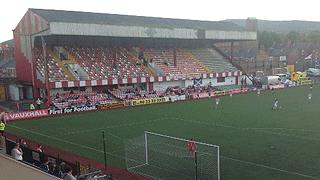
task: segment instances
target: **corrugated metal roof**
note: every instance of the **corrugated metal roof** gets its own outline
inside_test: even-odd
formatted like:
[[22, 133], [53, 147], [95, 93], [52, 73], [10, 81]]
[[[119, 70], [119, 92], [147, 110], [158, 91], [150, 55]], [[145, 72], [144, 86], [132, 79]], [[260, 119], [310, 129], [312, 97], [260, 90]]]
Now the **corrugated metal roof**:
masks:
[[178, 28], [188, 28], [210, 30], [214, 30], [237, 31], [244, 31], [244, 28], [237, 25], [229, 22], [215, 21], [205, 21], [193, 20], [179, 19], [161, 18], [155, 17], [133, 16], [126, 15], [108, 14], [100, 13], [82, 12], [70, 11], [56, 10], [34, 9], [29, 9], [33, 12], [43, 17], [49, 22], [66, 22], [73, 23], [96, 24], [124, 25], [131, 26], [140, 26], [155, 27]]

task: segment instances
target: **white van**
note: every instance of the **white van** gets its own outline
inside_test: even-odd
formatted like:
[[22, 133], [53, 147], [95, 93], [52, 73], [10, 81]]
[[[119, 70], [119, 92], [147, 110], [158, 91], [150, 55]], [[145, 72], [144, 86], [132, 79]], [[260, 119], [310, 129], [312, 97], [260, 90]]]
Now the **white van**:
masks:
[[287, 74], [276, 74], [276, 76], [279, 76], [281, 82], [285, 82], [288, 78], [289, 80], [289, 75]]

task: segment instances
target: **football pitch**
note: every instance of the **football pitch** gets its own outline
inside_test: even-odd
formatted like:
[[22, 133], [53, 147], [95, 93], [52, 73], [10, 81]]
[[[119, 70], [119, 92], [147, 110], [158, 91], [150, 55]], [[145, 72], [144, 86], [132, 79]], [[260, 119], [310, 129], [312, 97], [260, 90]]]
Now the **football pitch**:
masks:
[[[8, 123], [7, 131], [41, 143], [52, 146], [83, 156], [103, 162], [102, 131], [106, 132], [107, 156], [107, 164], [116, 167], [125, 168], [124, 142], [128, 139], [143, 135], [144, 131], [149, 131], [187, 139], [193, 138], [195, 140], [220, 146], [220, 157], [221, 179], [262, 180], [277, 179], [281, 180], [286, 179], [290, 180], [299, 179], [320, 179], [320, 86], [314, 86], [312, 90], [312, 102], [308, 101], [309, 86], [278, 90], [273, 93], [269, 91], [262, 91], [259, 97], [256, 93], [241, 94], [231, 97], [227, 96], [220, 98], [219, 109], [215, 109], [215, 99], [209, 99], [136, 107], [106, 111], [91, 112], [72, 115], [14, 122]], [[272, 110], [273, 103], [275, 98], [279, 99], [280, 110]]]

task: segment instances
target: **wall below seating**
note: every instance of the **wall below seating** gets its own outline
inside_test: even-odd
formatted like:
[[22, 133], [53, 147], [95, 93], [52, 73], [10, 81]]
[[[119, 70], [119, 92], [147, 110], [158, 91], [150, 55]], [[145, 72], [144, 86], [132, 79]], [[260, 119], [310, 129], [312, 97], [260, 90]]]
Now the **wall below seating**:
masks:
[[[214, 78], [202, 79], [202, 85], [206, 85], [210, 83], [211, 81], [211, 85], [214, 86], [218, 86], [233, 85], [237, 83], [236, 81], [236, 77], [225, 77], [225, 82], [221, 82], [219, 83], [217, 82], [217, 78]], [[194, 80], [185, 80], [185, 87], [194, 85]]]
[[180, 87], [185, 87], [185, 84], [183, 80], [178, 80], [180, 81], [176, 81], [160, 82], [154, 82], [153, 85], [153, 89], [157, 91], [164, 91], [169, 87], [179, 86]]

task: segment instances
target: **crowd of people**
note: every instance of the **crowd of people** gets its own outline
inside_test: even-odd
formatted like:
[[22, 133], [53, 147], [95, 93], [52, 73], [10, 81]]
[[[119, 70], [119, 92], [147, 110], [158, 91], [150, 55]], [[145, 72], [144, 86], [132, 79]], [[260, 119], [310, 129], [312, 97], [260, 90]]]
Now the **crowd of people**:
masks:
[[50, 108], [56, 108], [60, 109], [68, 107], [77, 106], [89, 106], [94, 105], [111, 103], [114, 101], [111, 95], [107, 93], [86, 92], [78, 92], [76, 93], [71, 90], [69, 93], [62, 93], [64, 94], [56, 93], [52, 98], [52, 103], [50, 104]]
[[193, 86], [188, 86], [186, 89], [187, 94], [197, 93], [201, 93], [205, 92], [210, 93], [215, 92], [217, 89], [213, 86], [210, 84], [202, 86], [191, 85]]
[[168, 87], [166, 90], [164, 94], [165, 95], [170, 95], [168, 96], [177, 95], [190, 95], [196, 93], [202, 93], [206, 92], [207, 93], [211, 93], [217, 90], [217, 89], [209, 84], [207, 85], [202, 86], [192, 85], [187, 86], [189, 87], [184, 88], [178, 87], [180, 86]]
[[[35, 161], [31, 164], [37, 167], [39, 169], [43, 171], [59, 178], [61, 178], [65, 180], [76, 180], [75, 176], [72, 173], [72, 168], [67, 164], [63, 162], [58, 163], [52, 160], [48, 160], [50, 159], [48, 157], [47, 159], [43, 161], [44, 160]], [[30, 148], [27, 143], [24, 139], [20, 138], [15, 142], [14, 146], [11, 150], [11, 154], [12, 158], [18, 161], [25, 163], [31, 163], [29, 162], [25, 162], [23, 158], [24, 154], [23, 149], [26, 150], [26, 148]], [[35, 151], [39, 153], [41, 157], [43, 152], [43, 148], [41, 144], [39, 144], [35, 149]]]
[[117, 98], [121, 100], [130, 100], [148, 98], [154, 98], [163, 96], [163, 92], [158, 91], [154, 90], [149, 91], [145, 90], [144, 90], [140, 87], [131, 87], [127, 88], [124, 88], [109, 90], [110, 95], [111, 94]]

